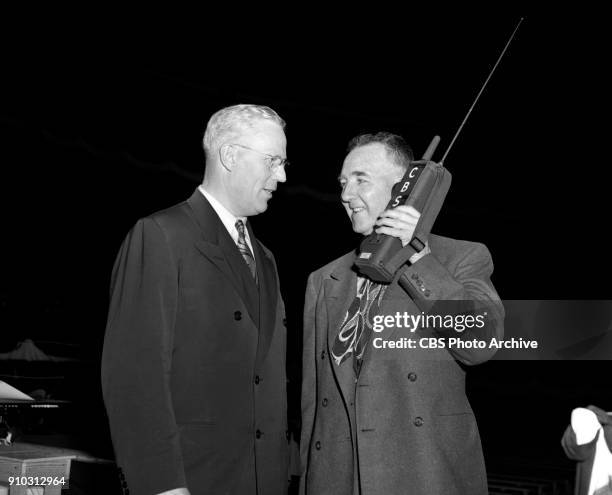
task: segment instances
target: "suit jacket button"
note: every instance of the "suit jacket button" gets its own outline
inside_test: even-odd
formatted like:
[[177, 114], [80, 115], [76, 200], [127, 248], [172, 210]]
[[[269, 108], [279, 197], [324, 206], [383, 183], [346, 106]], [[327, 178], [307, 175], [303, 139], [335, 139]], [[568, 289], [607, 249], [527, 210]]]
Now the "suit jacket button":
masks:
[[254, 382], [257, 386], [259, 384], [261, 380], [260, 379], [259, 375], [256, 375]]
[[260, 439], [263, 435], [263, 433], [258, 429], [255, 434], [256, 439]]
[[234, 319], [238, 321], [242, 319], [241, 311], [235, 311], [234, 314]]
[[318, 440], [315, 444], [315, 448], [318, 450], [321, 450], [321, 442], [319, 441]]
[[422, 426], [424, 423], [424, 422], [423, 418], [419, 417], [416, 417], [414, 421], [414, 425], [418, 427]]
[[322, 403], [323, 406], [326, 407], [328, 403], [328, 399], [327, 398], [323, 398]]
[[417, 377], [416, 373], [412, 372], [411, 371], [408, 375], [408, 379], [413, 382], [416, 381]]
[[321, 359], [324, 360], [325, 358], [325, 353], [324, 349], [321, 353]]

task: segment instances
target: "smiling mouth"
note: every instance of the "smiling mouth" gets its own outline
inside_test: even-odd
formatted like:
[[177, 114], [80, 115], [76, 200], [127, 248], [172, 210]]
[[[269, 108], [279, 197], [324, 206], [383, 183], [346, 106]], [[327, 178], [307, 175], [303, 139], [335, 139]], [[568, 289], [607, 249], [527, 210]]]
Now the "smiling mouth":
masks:
[[355, 208], [351, 208], [352, 215], [353, 214], [355, 214], [365, 210], [365, 208], [363, 207], [359, 207]]

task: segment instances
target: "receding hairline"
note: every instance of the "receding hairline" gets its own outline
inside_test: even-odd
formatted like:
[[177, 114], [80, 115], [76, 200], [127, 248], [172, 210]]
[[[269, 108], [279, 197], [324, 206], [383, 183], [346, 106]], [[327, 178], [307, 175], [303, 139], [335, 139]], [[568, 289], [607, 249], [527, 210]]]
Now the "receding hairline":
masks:
[[396, 151], [384, 142], [376, 141], [366, 143], [357, 145], [351, 148], [345, 157], [345, 162], [349, 155], [355, 151], [361, 149], [371, 147], [378, 145], [384, 151], [386, 156], [393, 166], [403, 169], [404, 170], [408, 169], [408, 164], [402, 162]]
[[240, 104], [221, 109], [211, 116], [208, 122], [203, 138], [203, 145], [204, 149], [207, 154], [220, 145], [220, 139], [226, 135], [243, 132], [248, 129], [252, 129], [260, 122], [270, 122], [274, 123], [284, 130], [286, 126], [286, 122], [274, 110], [269, 107], [261, 105], [245, 104]]
[[[396, 154], [391, 150], [384, 143], [376, 141], [377, 142], [370, 142], [360, 145], [358, 145], [350, 149], [345, 158], [342, 166], [343, 170], [347, 159], [353, 152], [367, 147], [371, 145], [380, 145], [385, 153], [385, 156], [392, 168], [389, 172], [397, 170], [398, 174], [403, 175], [408, 168], [398, 162], [394, 155]], [[350, 172], [349, 176], [355, 176], [357, 177], [370, 175], [367, 170], [361, 170], [357, 169]], [[337, 177], [338, 182], [343, 179], [342, 170]]]
[[384, 147], [389, 157], [393, 162], [404, 170], [407, 170], [414, 158], [414, 154], [412, 149], [402, 136], [386, 131], [381, 131], [374, 133], [363, 133], [356, 136], [349, 140], [347, 147], [347, 156], [355, 149], [366, 146], [370, 144], [379, 144]]

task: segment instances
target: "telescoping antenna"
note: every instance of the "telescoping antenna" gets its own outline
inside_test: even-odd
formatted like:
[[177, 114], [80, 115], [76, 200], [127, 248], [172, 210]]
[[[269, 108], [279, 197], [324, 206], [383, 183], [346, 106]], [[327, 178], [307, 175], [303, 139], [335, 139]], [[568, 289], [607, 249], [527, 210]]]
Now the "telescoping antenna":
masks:
[[443, 156], [439, 163], [442, 166], [449, 152], [457, 138], [475, 106], [497, 67], [500, 62], [513, 39], [519, 27], [525, 18], [521, 17], [510, 37], [493, 67], [480, 90], [459, 127]]

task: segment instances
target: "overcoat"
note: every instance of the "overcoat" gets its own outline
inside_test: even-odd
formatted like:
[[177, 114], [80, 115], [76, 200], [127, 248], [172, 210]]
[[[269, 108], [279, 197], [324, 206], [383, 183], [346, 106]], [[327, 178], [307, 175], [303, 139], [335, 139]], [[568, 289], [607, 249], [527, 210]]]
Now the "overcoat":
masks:
[[[473, 313], [485, 314], [483, 326], [458, 333], [456, 329], [418, 327], [413, 333], [406, 328], [388, 327], [373, 333], [371, 342], [366, 349], [358, 378], [349, 362], [337, 365], [330, 352], [356, 291], [357, 275], [353, 268], [355, 253], [349, 253], [311, 274], [307, 287], [304, 322], [301, 459], [302, 463], [301, 493], [312, 495], [404, 495], [485, 495], [487, 491], [486, 474], [480, 439], [474, 415], [465, 393], [466, 366], [480, 363], [492, 357], [496, 348], [449, 349], [439, 347], [440, 340], [455, 336], [465, 340], [502, 338], [504, 309], [490, 280], [493, 266], [490, 254], [483, 244], [457, 240], [431, 235], [429, 239], [430, 253], [409, 267], [404, 274], [410, 285], [407, 291], [399, 285], [397, 276], [386, 289], [379, 314], [383, 316], [441, 314], [447, 311], [470, 308]], [[413, 349], [380, 347], [384, 341], [399, 341], [403, 338], [413, 338], [422, 343]], [[444, 305], [444, 301], [455, 301], [455, 306]]]
[[256, 261], [259, 286], [254, 280], [236, 245], [214, 210], [200, 191], [196, 190], [187, 201], [138, 221], [123, 243], [113, 269], [110, 306], [102, 361], [102, 387], [117, 461], [124, 485], [132, 495], [148, 495], [179, 487], [188, 487], [192, 495], [215, 494], [275, 495], [285, 493], [287, 485], [288, 453], [286, 408], [286, 338], [285, 317], [274, 258], [248, 228]]

